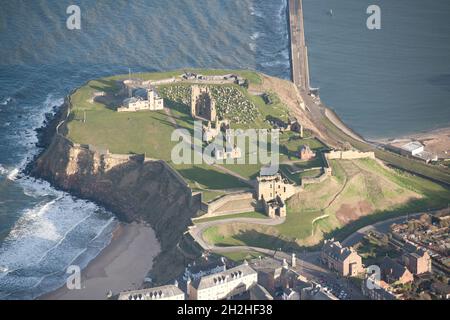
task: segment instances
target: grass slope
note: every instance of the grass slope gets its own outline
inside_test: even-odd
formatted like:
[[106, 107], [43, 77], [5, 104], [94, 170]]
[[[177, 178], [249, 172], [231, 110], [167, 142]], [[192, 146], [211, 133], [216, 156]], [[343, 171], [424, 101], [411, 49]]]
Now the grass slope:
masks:
[[238, 223], [216, 226], [207, 231], [205, 239], [220, 245], [248, 245], [271, 248], [297, 248], [316, 244], [326, 235], [332, 234], [338, 236], [346, 235], [349, 231], [368, 223], [392, 216], [441, 208], [446, 206], [450, 197], [450, 190], [431, 181], [400, 171], [390, 169], [373, 160], [333, 160], [331, 163], [334, 173], [333, 177], [319, 184], [305, 186], [305, 191], [288, 200], [288, 215], [284, 224], [277, 226], [269, 227]]

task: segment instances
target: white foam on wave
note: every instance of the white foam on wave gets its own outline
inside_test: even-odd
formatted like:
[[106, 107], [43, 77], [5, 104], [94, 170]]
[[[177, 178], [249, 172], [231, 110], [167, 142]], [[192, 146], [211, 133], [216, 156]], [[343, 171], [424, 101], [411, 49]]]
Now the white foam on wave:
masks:
[[[24, 155], [15, 168], [8, 168], [0, 165], [0, 173], [21, 186], [25, 194], [36, 199], [35, 205], [24, 210], [0, 246], [0, 299], [11, 295], [15, 296], [19, 292], [33, 292], [32, 297], [52, 289], [61, 279], [55, 277], [61, 274], [70, 263], [76, 259], [91, 260], [103, 248], [104, 240], [111, 236], [109, 228], [116, 219], [102, 208], [91, 202], [75, 198], [67, 193], [54, 189], [48, 182], [21, 175], [19, 174], [40, 150], [36, 148], [37, 136], [35, 129], [42, 126], [45, 121], [45, 114], [54, 112], [53, 107], [63, 104], [64, 99], [50, 93], [39, 107], [31, 107], [22, 130], [18, 136], [17, 143], [25, 148]], [[96, 241], [94, 248], [86, 251]]]
[[251, 40], [255, 40], [259, 39], [262, 35], [262, 33], [260, 32], [256, 32], [254, 33], [250, 36]]
[[5, 106], [14, 101], [15, 100], [11, 97], [8, 97], [5, 99], [1, 102], [0, 101], [0, 105], [1, 105]]
[[3, 175], [4, 176], [8, 174], [9, 172], [9, 170], [2, 165], [0, 163], [0, 175]]
[[17, 168], [15, 168], [9, 172], [7, 176], [7, 179], [11, 181], [15, 181], [19, 173], [19, 169]]
[[271, 68], [277, 66], [289, 67], [291, 62], [287, 61], [277, 60], [279, 61], [270, 61], [262, 62], [261, 65], [262, 67], [269, 68], [269, 67]]
[[[1, 266], [6, 272], [0, 273], [0, 287], [4, 287], [12, 293], [18, 291], [36, 287], [45, 279], [63, 271], [76, 259], [85, 253], [89, 245], [101, 235], [108, 236], [103, 234], [105, 229], [116, 220], [112, 215], [92, 202], [74, 198], [68, 194], [54, 189], [46, 182], [22, 177], [18, 182], [24, 179], [27, 190], [35, 196], [42, 195], [51, 195], [53, 199], [41, 201], [33, 207], [25, 210], [13, 227], [0, 248], [0, 256]], [[19, 276], [13, 272], [19, 270], [25, 270], [25, 276]], [[95, 257], [87, 257], [88, 261]], [[99, 248], [96, 254], [103, 248]], [[37, 276], [29, 276], [30, 273]]]
[[[52, 201], [44, 200], [40, 202], [33, 207], [25, 210], [20, 217], [11, 230], [0, 249], [0, 255], [2, 262], [7, 261], [7, 265], [10, 270], [35, 264], [42, 260], [48, 250], [52, 248], [59, 241], [77, 224], [81, 222], [89, 216], [99, 208], [94, 204], [90, 202], [73, 198], [68, 194], [54, 190], [48, 190], [47, 194], [58, 195]], [[34, 191], [36, 197], [40, 190], [45, 190], [45, 184], [40, 185], [38, 181], [34, 183], [39, 186]]]
[[249, 7], [250, 15], [260, 17], [258, 18], [263, 18], [263, 13], [256, 9], [253, 4], [250, 4]]
[[280, 1], [280, 6], [278, 12], [278, 21], [280, 24], [281, 25], [286, 25], [287, 17], [287, 12], [288, 0], [282, 0], [284, 1]]
[[47, 95], [47, 96], [44, 102], [39, 107], [35, 106], [29, 109], [25, 129], [20, 132], [19, 136], [18, 143], [26, 149], [25, 153], [17, 168], [19, 172], [23, 170], [27, 164], [37, 155], [40, 149], [36, 148], [35, 144], [39, 141], [35, 129], [42, 127], [45, 123], [46, 118], [45, 115], [46, 113], [54, 114], [54, 110], [53, 107], [62, 105], [65, 99], [52, 93]]

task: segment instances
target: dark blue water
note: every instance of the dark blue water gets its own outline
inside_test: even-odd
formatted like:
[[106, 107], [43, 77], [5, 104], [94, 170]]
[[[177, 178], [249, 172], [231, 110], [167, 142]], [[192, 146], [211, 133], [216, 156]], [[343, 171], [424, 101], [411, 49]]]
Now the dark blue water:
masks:
[[[444, 0], [423, 1], [417, 0], [304, 0], [305, 20], [309, 50], [312, 85], [320, 87], [322, 100], [337, 111], [344, 121], [359, 133], [368, 138], [385, 138], [450, 126], [450, 1]], [[366, 10], [369, 4], [378, 4], [381, 9], [381, 30], [368, 30], [366, 26]], [[333, 17], [326, 13], [333, 9]]]
[[107, 2], [77, 1], [81, 8], [82, 31], [69, 31], [65, 25], [67, 1], [2, 1], [0, 15], [0, 236], [0, 298], [32, 298], [64, 284], [64, 269], [73, 262], [84, 265], [108, 243], [115, 223], [111, 214], [89, 202], [76, 199], [65, 193], [56, 191], [44, 182], [21, 176], [19, 171], [39, 151], [34, 145], [37, 139], [33, 129], [43, 124], [45, 113], [51, 112], [53, 106], [61, 104], [63, 97], [76, 87], [93, 78], [127, 72], [129, 67], [134, 71], [152, 71], [186, 67], [241, 68], [257, 69], [282, 77], [289, 77], [288, 40], [286, 25], [286, 4], [278, 2], [228, 1], [111, 1]]
[[[284, 78], [290, 78], [289, 51], [286, 10], [286, 1], [252, 0], [193, 0], [75, 1], [81, 8], [81, 30], [70, 31], [66, 27], [66, 8], [73, 2], [60, 0], [12, 1], [1, 0], [0, 16], [0, 298], [33, 298], [63, 283], [63, 270], [74, 260], [84, 265], [108, 243], [114, 222], [111, 214], [93, 204], [55, 190], [46, 183], [21, 176], [19, 172], [37, 152], [34, 129], [43, 123], [45, 113], [53, 110], [72, 89], [90, 79], [119, 73], [163, 70], [188, 67], [229, 68], [247, 68]], [[322, 99], [337, 111], [350, 126], [367, 137], [391, 136], [449, 125], [450, 120], [450, 67], [449, 58], [450, 46], [448, 17], [450, 1], [434, 0], [430, 3], [417, 0], [375, 1], [382, 6], [382, 31], [368, 31], [365, 27], [365, 10], [370, 2], [365, 0], [304, 0], [306, 29], [309, 47], [312, 84], [321, 88]], [[332, 17], [327, 14], [330, 8], [335, 12]]]

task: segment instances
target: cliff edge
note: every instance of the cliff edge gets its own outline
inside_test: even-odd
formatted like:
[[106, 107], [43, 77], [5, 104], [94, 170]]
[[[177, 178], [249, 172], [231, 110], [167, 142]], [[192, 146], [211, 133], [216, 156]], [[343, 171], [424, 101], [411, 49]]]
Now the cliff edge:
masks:
[[151, 275], [156, 283], [164, 283], [177, 276], [184, 268], [185, 260], [181, 253], [177, 250], [177, 246], [190, 223], [190, 219], [196, 215], [200, 205], [200, 201], [192, 196], [190, 189], [181, 183], [167, 165], [161, 161], [145, 161], [137, 156], [123, 157], [116, 156], [89, 149], [89, 146], [82, 146], [74, 144], [61, 135], [55, 134], [46, 149], [34, 162], [29, 170], [32, 176], [49, 181], [56, 187], [82, 198], [91, 200], [103, 206], [113, 212], [121, 220], [127, 222], [136, 221], [150, 224], [155, 231], [161, 246], [161, 252], [155, 260]]

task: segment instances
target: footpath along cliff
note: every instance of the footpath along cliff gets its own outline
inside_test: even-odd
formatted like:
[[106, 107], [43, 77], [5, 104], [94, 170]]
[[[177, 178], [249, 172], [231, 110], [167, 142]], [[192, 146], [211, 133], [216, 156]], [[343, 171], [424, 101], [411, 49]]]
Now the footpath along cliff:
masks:
[[183, 269], [186, 262], [183, 256], [177, 247], [190, 223], [190, 219], [196, 215], [200, 205], [200, 200], [192, 196], [191, 191], [176, 178], [171, 170], [162, 161], [144, 161], [138, 157], [122, 158], [102, 153], [84, 146], [75, 145], [62, 136], [56, 133], [56, 125], [64, 118], [67, 108], [67, 101], [53, 120], [48, 122], [45, 128], [38, 130], [40, 140], [39, 145], [45, 148], [44, 152], [26, 169], [32, 176], [46, 180], [56, 187], [81, 198], [91, 200], [113, 212], [122, 221], [129, 222], [136, 221], [150, 224], [155, 231], [161, 246], [161, 252], [155, 260], [151, 275], [156, 283], [164, 283], [178, 275]]

